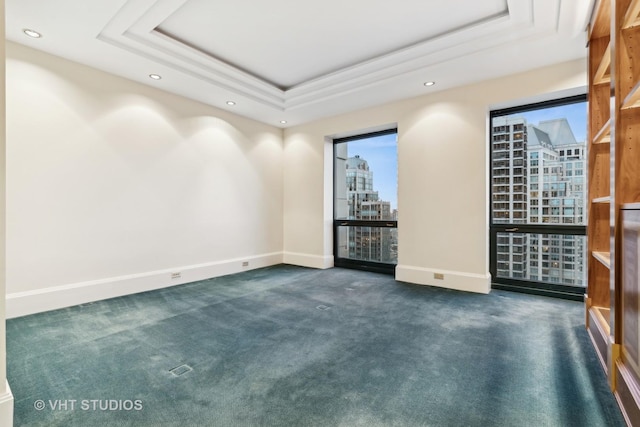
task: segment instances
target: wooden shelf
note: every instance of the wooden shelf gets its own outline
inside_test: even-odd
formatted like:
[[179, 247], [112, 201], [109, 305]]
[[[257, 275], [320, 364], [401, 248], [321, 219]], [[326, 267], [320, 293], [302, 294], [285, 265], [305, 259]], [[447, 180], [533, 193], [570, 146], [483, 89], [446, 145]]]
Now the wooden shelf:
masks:
[[605, 197], [600, 197], [592, 199], [592, 203], [602, 204], [606, 203], [610, 203], [611, 199], [611, 197], [609, 196], [603, 196]]
[[588, 37], [589, 40], [601, 37], [608, 35], [610, 28], [610, 4], [609, 0], [596, 0], [596, 4], [594, 6], [593, 19], [589, 26]]
[[610, 70], [611, 60], [611, 43], [609, 43], [601, 59], [598, 67], [594, 77], [594, 84], [597, 85], [611, 82]]
[[640, 0], [632, 0], [625, 14], [622, 26], [623, 29], [626, 29], [640, 25]]
[[611, 120], [609, 119], [598, 132], [594, 138], [593, 143], [594, 144], [603, 144], [610, 143], [611, 139], [610, 137], [611, 127]]
[[609, 323], [610, 315], [610, 308], [604, 307], [593, 307], [594, 311], [597, 313], [597, 317], [598, 317], [601, 325], [606, 328], [605, 332], [606, 332], [608, 336], [610, 333], [610, 327]]
[[610, 269], [611, 261], [611, 254], [608, 252], [594, 252], [596, 251], [592, 252], [592, 256], [606, 267]]
[[604, 371], [608, 372], [608, 348], [610, 332], [610, 327], [608, 319], [611, 316], [606, 313], [607, 307], [591, 306], [587, 311], [587, 322], [588, 332], [596, 352], [596, 354]]
[[[606, 359], [608, 342], [608, 323], [599, 310], [611, 307], [609, 282], [611, 274], [610, 255], [602, 250], [608, 250], [610, 237], [611, 185], [614, 181], [611, 174], [612, 146], [615, 141], [613, 124], [616, 118], [611, 100], [613, 83], [617, 77], [611, 71], [617, 64], [614, 60], [615, 37], [611, 34], [612, 18], [612, 0], [596, 0], [591, 20], [588, 47], [589, 52], [588, 69], [590, 86], [588, 91], [589, 103], [588, 109], [589, 113], [588, 121], [589, 143], [588, 192], [589, 196], [588, 205], [587, 243], [589, 259], [583, 261], [587, 266], [587, 290], [595, 322], [603, 326], [591, 331], [593, 336], [603, 338], [598, 340], [599, 353]], [[607, 332], [604, 333], [604, 325], [607, 325]]]
[[[628, 267], [629, 258], [634, 265], [639, 251], [636, 235], [631, 240], [631, 244], [625, 245], [629, 235], [630, 220], [626, 206], [640, 207], [640, 203], [627, 205], [623, 202], [640, 202], [640, 118], [640, 62], [637, 58], [640, 47], [640, 0], [596, 0], [589, 26], [587, 71], [589, 79], [589, 130], [588, 191], [590, 195], [588, 201], [587, 248], [589, 255], [587, 266], [587, 329], [618, 403], [628, 425], [640, 426], [640, 314], [638, 308], [638, 281], [636, 269]], [[625, 377], [624, 373], [630, 366], [636, 374]]]
[[624, 100], [621, 109], [629, 109], [636, 108], [640, 107], [640, 82], [638, 82], [632, 89], [628, 96]]

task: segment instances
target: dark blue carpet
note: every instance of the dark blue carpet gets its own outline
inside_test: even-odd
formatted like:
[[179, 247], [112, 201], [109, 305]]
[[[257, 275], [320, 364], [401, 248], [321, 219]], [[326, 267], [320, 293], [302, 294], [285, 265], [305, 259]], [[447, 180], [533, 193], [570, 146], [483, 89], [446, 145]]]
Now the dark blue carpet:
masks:
[[584, 329], [583, 304], [574, 302], [499, 291], [481, 295], [400, 283], [385, 275], [339, 269], [321, 271], [289, 266], [277, 266], [176, 287], [34, 315], [7, 321], [8, 376], [15, 398], [15, 426], [323, 426], [621, 426], [625, 425]]

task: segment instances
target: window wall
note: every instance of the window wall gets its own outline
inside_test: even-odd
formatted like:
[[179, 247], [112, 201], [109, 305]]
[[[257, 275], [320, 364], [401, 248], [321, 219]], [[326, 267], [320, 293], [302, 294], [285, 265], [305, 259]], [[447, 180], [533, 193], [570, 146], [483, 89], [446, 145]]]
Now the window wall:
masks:
[[397, 262], [397, 134], [396, 129], [386, 131], [334, 140], [334, 266], [366, 269], [392, 273]]
[[586, 119], [587, 109], [585, 95], [491, 112], [490, 146], [491, 150], [491, 225], [490, 229], [491, 261], [490, 269], [494, 287], [572, 298], [581, 300], [586, 284], [586, 158]]

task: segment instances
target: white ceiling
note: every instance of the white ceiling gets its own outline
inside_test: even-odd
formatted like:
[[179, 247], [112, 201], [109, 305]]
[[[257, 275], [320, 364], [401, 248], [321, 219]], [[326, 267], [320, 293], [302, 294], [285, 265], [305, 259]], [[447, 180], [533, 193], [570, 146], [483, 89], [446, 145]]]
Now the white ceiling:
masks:
[[[284, 127], [354, 110], [586, 56], [584, 29], [591, 12], [593, 0], [374, 0], [326, 0], [320, 1], [276, 0], [6, 0], [6, 33], [7, 39], [267, 123]], [[41, 32], [42, 39], [31, 39], [22, 32], [25, 27]], [[148, 78], [152, 72], [164, 77], [157, 82]], [[422, 83], [436, 80], [436, 85], [427, 88]]]

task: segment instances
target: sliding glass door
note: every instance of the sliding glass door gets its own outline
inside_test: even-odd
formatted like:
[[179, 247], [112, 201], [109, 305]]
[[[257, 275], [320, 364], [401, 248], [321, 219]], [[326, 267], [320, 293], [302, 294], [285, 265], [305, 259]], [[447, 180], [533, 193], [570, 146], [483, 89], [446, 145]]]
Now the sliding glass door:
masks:
[[392, 130], [334, 140], [334, 264], [339, 267], [347, 267], [392, 273], [397, 263], [397, 131]]
[[560, 100], [491, 112], [490, 138], [491, 158], [491, 214], [490, 237], [491, 252], [490, 269], [493, 280], [493, 287], [582, 300], [586, 284], [586, 162], [586, 100], [584, 95]]

